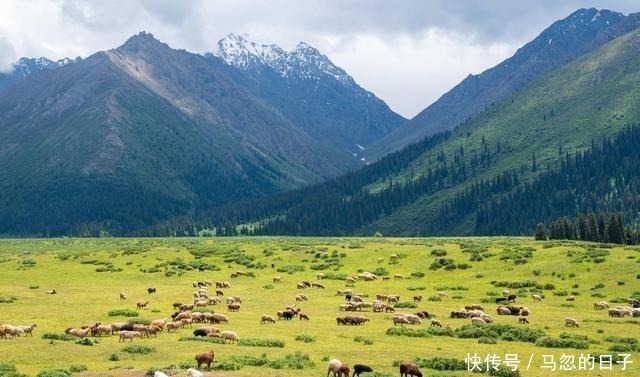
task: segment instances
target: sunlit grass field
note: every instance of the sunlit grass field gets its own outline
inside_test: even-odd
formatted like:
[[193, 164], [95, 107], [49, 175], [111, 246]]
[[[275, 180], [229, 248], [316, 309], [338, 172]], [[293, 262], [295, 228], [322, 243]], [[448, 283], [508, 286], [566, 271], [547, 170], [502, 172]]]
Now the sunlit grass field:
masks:
[[[425, 360], [437, 357], [464, 360], [468, 353], [504, 359], [506, 354], [518, 354], [521, 376], [640, 376], [639, 346], [635, 343], [640, 337], [640, 318], [610, 318], [606, 311], [593, 310], [594, 301], [607, 300], [611, 306], [627, 305], [622, 299], [640, 295], [640, 248], [575, 242], [538, 242], [524, 238], [442, 238], [414, 239], [366, 238], [245, 238], [223, 239], [199, 238], [168, 238], [164, 239], [50, 239], [0, 240], [0, 302], [0, 320], [0, 324], [26, 325], [37, 323], [33, 337], [23, 336], [16, 339], [0, 339], [0, 363], [14, 365], [19, 372], [33, 377], [45, 369], [85, 370], [82, 375], [107, 376], [110, 370], [131, 370], [132, 375], [142, 375], [149, 370], [194, 367], [194, 353], [214, 349], [216, 356], [214, 375], [261, 376], [326, 376], [326, 361], [334, 357], [350, 365], [367, 364], [381, 375], [399, 375], [397, 361], [418, 359], [424, 376], [479, 376], [466, 370], [442, 371], [425, 367]], [[243, 303], [238, 313], [228, 313], [225, 303], [209, 307], [205, 310], [225, 313], [230, 319], [229, 323], [215, 326], [236, 331], [242, 339], [260, 338], [284, 341], [284, 347], [253, 347], [244, 345], [178, 341], [203, 324], [150, 338], [135, 338], [133, 344], [153, 347], [152, 352], [144, 355], [123, 352], [124, 344], [115, 336], [96, 338], [98, 343], [91, 346], [68, 341], [41, 339], [44, 333], [63, 334], [65, 329], [99, 321], [105, 324], [131, 318], [107, 316], [114, 309], [136, 310], [137, 300], [149, 300], [149, 310], [140, 310], [137, 319], [154, 320], [171, 316], [174, 302], [192, 303], [195, 281], [230, 281], [224, 295], [241, 296]], [[343, 275], [356, 275], [364, 270], [378, 274], [377, 281], [357, 281], [352, 288], [355, 293], [363, 292], [370, 303], [378, 293], [401, 295], [401, 302], [411, 302], [414, 295], [422, 294], [425, 299], [414, 308], [396, 308], [396, 312], [430, 311], [455, 334], [471, 320], [449, 318], [450, 312], [471, 304], [481, 304], [497, 323], [544, 331], [545, 336], [557, 338], [563, 333], [582, 336], [577, 338], [586, 348], [548, 348], [498, 335], [496, 344], [482, 344], [475, 338], [428, 334], [424, 338], [386, 334], [393, 326], [390, 313], [372, 313], [370, 309], [360, 312], [371, 320], [363, 326], [337, 326], [335, 317], [354, 313], [339, 312], [338, 308], [345, 300], [338, 292], [347, 288]], [[576, 370], [580, 354], [607, 354], [628, 353], [633, 364], [601, 371], [597, 362], [592, 370], [559, 371], [561, 354], [574, 356]], [[517, 304], [530, 308], [529, 325], [518, 325], [518, 316], [498, 316], [492, 298], [502, 295], [504, 288], [518, 295]], [[296, 293], [307, 293], [310, 302], [298, 303], [311, 321], [295, 319], [261, 326], [259, 317], [295, 304]], [[245, 365], [239, 356], [254, 356], [253, 360], [264, 355], [271, 362], [259, 367]], [[297, 289], [295, 284], [304, 280], [321, 282], [326, 288]], [[543, 355], [554, 355], [557, 370], [543, 369]], [[578, 319], [580, 328], [565, 328], [563, 319], [568, 316]], [[294, 360], [307, 355], [310, 362], [290, 363], [281, 361], [295, 353]], [[424, 319], [421, 325], [404, 326], [413, 330], [428, 330], [430, 321]], [[532, 302], [531, 293], [543, 294], [543, 302]], [[295, 339], [302, 334], [315, 340], [307, 343]], [[229, 277], [238, 270], [254, 276]], [[444, 291], [449, 295], [436, 302], [437, 291]], [[317, 273], [331, 274], [334, 279], [318, 279]], [[280, 284], [272, 283], [273, 276], [283, 276]], [[128, 300], [120, 301], [119, 292], [126, 292]], [[397, 262], [390, 261], [390, 254], [399, 254]], [[567, 295], [576, 295], [574, 302], [566, 301]], [[146, 293], [149, 286], [158, 290], [153, 294]], [[394, 274], [401, 274], [405, 279], [394, 279]], [[207, 288], [214, 296], [215, 286]], [[46, 293], [54, 288], [58, 294]]]

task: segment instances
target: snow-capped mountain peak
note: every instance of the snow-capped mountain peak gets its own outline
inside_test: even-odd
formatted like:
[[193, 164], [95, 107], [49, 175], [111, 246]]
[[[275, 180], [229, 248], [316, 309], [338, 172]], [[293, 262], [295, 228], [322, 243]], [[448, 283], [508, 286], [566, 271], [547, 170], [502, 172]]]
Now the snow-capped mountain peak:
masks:
[[300, 42], [292, 51], [286, 51], [275, 44], [265, 45], [249, 40], [247, 35], [240, 35], [232, 33], [218, 42], [218, 48], [213, 54], [228, 64], [244, 71], [249, 71], [266, 66], [274, 70], [283, 78], [290, 79], [320, 80], [324, 76], [331, 76], [344, 85], [355, 84], [350, 76], [343, 70], [332, 63], [329, 58], [322, 54], [315, 48], [304, 42]]
[[66, 65], [71, 64], [81, 59], [80, 57], [75, 58], [77, 59], [64, 58], [57, 61], [53, 61], [45, 57], [33, 58], [29, 58], [23, 57], [13, 64], [14, 74], [18, 75], [24, 78], [36, 72], [41, 71], [45, 69], [51, 69], [61, 67]]

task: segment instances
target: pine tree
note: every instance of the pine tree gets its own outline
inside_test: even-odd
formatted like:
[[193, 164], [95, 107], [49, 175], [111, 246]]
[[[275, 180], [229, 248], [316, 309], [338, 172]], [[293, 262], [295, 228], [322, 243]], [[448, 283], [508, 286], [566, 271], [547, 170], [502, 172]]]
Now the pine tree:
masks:
[[590, 213], [588, 216], [587, 227], [587, 236], [586, 240], [589, 241], [596, 242], [600, 241], [599, 236], [596, 218], [594, 213]]
[[545, 227], [543, 223], [538, 223], [536, 227], [535, 238], [535, 240], [547, 240], [547, 235]]

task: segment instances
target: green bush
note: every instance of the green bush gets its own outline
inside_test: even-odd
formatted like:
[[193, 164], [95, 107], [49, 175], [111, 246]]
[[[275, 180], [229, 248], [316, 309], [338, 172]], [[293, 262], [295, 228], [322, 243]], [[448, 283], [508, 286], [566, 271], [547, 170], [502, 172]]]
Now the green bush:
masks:
[[566, 348], [583, 349], [587, 349], [590, 343], [587, 341], [575, 339], [568, 339], [556, 338], [545, 336], [540, 338], [535, 342], [536, 346], [550, 348]]
[[307, 354], [303, 354], [299, 352], [294, 353], [296, 354], [288, 354], [281, 358], [274, 359], [269, 361], [267, 365], [271, 368], [276, 369], [290, 369], [301, 370], [307, 368], [311, 368], [315, 366], [315, 365]]
[[380, 267], [378, 267], [373, 271], [373, 275], [374, 274], [378, 276], [385, 276], [389, 275], [390, 272], [384, 268]]
[[442, 257], [447, 255], [447, 251], [442, 249], [434, 249], [429, 253], [433, 256]]
[[296, 336], [295, 340], [298, 341], [306, 343], [312, 343], [316, 341], [316, 337], [314, 336], [302, 334], [297, 336]]
[[467, 365], [465, 361], [453, 358], [437, 357], [430, 358], [430, 359], [418, 357], [415, 361], [418, 366], [420, 367], [443, 371], [455, 371], [468, 370]]
[[285, 273], [292, 274], [296, 272], [301, 272], [305, 271], [305, 267], [301, 265], [286, 265], [278, 268], [277, 271], [280, 272]]
[[14, 365], [5, 363], [0, 363], [0, 377], [26, 377], [26, 375], [19, 373], [18, 373], [17, 369]]
[[399, 302], [394, 304], [394, 308], [417, 308], [418, 306], [416, 303], [412, 302]]
[[285, 346], [285, 342], [281, 340], [275, 339], [251, 338], [244, 338], [237, 343], [241, 346], [258, 347], [273, 347], [282, 348]]
[[225, 359], [223, 360], [216, 360], [212, 365], [212, 369], [216, 370], [231, 371], [235, 371], [241, 369], [241, 367], [242, 366], [230, 359]]
[[51, 370], [44, 370], [38, 373], [36, 377], [71, 377], [73, 373], [68, 370], [62, 369], [53, 369]]
[[144, 355], [156, 352], [156, 349], [153, 347], [142, 345], [130, 345], [122, 349], [122, 352], [125, 352], [131, 354], [139, 354]]
[[136, 317], [140, 314], [136, 311], [135, 311], [128, 309], [115, 309], [108, 312], [108, 316], [112, 317], [117, 316], [132, 317]]
[[483, 344], [497, 344], [497, 339], [492, 337], [483, 336], [479, 338], [478, 339], [478, 343]]
[[70, 372], [74, 373], [78, 373], [89, 370], [88, 369], [88, 367], [86, 365], [82, 364], [79, 364], [75, 365], [71, 365], [69, 368]]
[[75, 345], [76, 344], [88, 346], [93, 346], [99, 344], [99, 341], [95, 339], [86, 338], [82, 338], [75, 341]]
[[109, 361], [119, 361], [120, 359], [118, 355], [116, 353], [112, 353], [109, 358]]
[[414, 272], [413, 271], [410, 275], [415, 278], [422, 278], [426, 275], [422, 272], [418, 271]]
[[361, 343], [362, 343], [365, 345], [371, 345], [375, 342], [369, 338], [362, 336], [358, 336], [354, 337], [354, 342]]
[[268, 362], [266, 355], [267, 354], [263, 354], [259, 357], [247, 355], [234, 355], [230, 357], [231, 361], [241, 366], [265, 366]]
[[194, 341], [210, 343], [219, 344], [225, 344], [225, 343], [224, 339], [220, 338], [206, 337], [181, 337], [177, 340], [180, 341]]
[[73, 336], [65, 333], [61, 334], [53, 333], [45, 333], [42, 335], [42, 339], [56, 340], [65, 341], [73, 341], [77, 339]]

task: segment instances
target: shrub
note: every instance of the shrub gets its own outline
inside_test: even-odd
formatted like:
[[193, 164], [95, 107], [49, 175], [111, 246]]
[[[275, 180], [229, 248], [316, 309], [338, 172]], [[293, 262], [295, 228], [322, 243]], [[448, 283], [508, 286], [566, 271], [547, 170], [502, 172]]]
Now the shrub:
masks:
[[316, 337], [314, 336], [302, 334], [297, 336], [296, 336], [295, 340], [298, 341], [306, 343], [312, 343], [316, 341]]
[[636, 348], [633, 344], [629, 344], [617, 343], [608, 348], [609, 351], [620, 352], [631, 352], [636, 351], [637, 346]]
[[181, 337], [177, 340], [180, 341], [194, 341], [211, 343], [218, 344], [225, 344], [225, 343], [224, 339], [220, 338], [204, 337]]
[[286, 265], [281, 267], [280, 267], [276, 270], [279, 272], [285, 273], [292, 274], [296, 272], [301, 272], [305, 271], [305, 267], [301, 265]]
[[428, 297], [428, 301], [437, 302], [438, 302], [442, 301], [441, 297], [436, 295], [435, 295]]
[[26, 375], [19, 373], [18, 374], [17, 368], [13, 365], [12, 364], [0, 363], [0, 377], [26, 377]]
[[0, 303], [13, 303], [18, 300], [17, 299], [16, 297], [6, 297], [0, 296]]
[[82, 338], [75, 341], [75, 345], [76, 344], [88, 346], [93, 346], [99, 344], [99, 341], [95, 339], [86, 338]]
[[120, 359], [118, 355], [116, 353], [112, 353], [109, 358], [109, 361], [119, 361]]
[[77, 339], [75, 337], [65, 333], [61, 334], [53, 333], [45, 333], [42, 335], [42, 339], [58, 340], [63, 341], [73, 341]]
[[239, 365], [244, 366], [262, 366], [267, 364], [268, 362], [266, 355], [267, 354], [263, 354], [259, 357], [247, 355], [234, 355], [230, 357], [231, 361]]
[[373, 275], [374, 274], [378, 276], [385, 276], [389, 275], [389, 271], [382, 267], [378, 267], [373, 271]]
[[216, 370], [231, 371], [235, 371], [241, 369], [241, 366], [232, 360], [230, 359], [225, 359], [223, 360], [216, 360], [212, 365], [212, 369]]
[[39, 285], [35, 284], [36, 285], [29, 285], [29, 289], [39, 289]]
[[478, 339], [478, 343], [483, 344], [497, 344], [497, 339], [492, 337], [483, 336], [479, 338]]
[[44, 370], [38, 373], [36, 377], [71, 377], [72, 373], [68, 370], [64, 369], [54, 369], [50, 370]]
[[426, 275], [422, 272], [418, 271], [414, 272], [413, 271], [410, 275], [415, 278], [422, 278]]
[[395, 308], [417, 308], [418, 306], [416, 303], [412, 302], [399, 302], [394, 305]]
[[589, 345], [588, 341], [576, 339], [568, 339], [556, 338], [545, 336], [539, 339], [535, 342], [536, 346], [550, 348], [565, 348], [586, 349]]
[[452, 358], [438, 357], [434, 357], [430, 359], [418, 357], [415, 361], [418, 366], [420, 367], [444, 371], [457, 371], [468, 370], [467, 363], [463, 360]]
[[307, 368], [311, 368], [315, 366], [313, 362], [307, 354], [302, 354], [301, 352], [297, 352], [294, 354], [288, 354], [281, 358], [273, 359], [268, 362], [267, 366], [274, 369], [292, 369], [301, 370]]
[[88, 370], [88, 368], [86, 365], [82, 364], [79, 364], [75, 365], [71, 365], [69, 368], [70, 372], [75, 373], [83, 372]]
[[355, 337], [354, 338], [354, 342], [361, 343], [362, 343], [365, 345], [371, 345], [375, 342], [369, 338], [368, 338], [361, 336], [357, 336]]
[[115, 309], [108, 312], [108, 316], [112, 317], [117, 316], [132, 317], [136, 317], [140, 314], [136, 311], [135, 311], [128, 309]]
[[434, 249], [429, 253], [433, 256], [442, 257], [447, 255], [447, 251], [442, 249]]
[[251, 338], [250, 338], [244, 338], [237, 343], [241, 346], [258, 347], [274, 347], [283, 348], [285, 345], [284, 341], [276, 339]]
[[274, 285], [272, 284], [268, 284], [261, 287], [264, 289], [274, 289]]
[[153, 347], [142, 345], [130, 345], [122, 349], [122, 352], [124, 352], [132, 354], [139, 354], [144, 355], [152, 353], [156, 351], [157, 350]]

